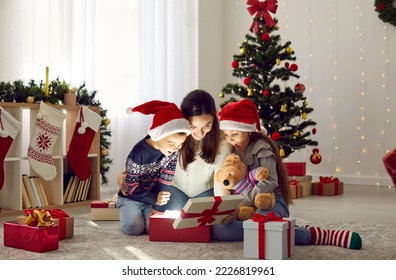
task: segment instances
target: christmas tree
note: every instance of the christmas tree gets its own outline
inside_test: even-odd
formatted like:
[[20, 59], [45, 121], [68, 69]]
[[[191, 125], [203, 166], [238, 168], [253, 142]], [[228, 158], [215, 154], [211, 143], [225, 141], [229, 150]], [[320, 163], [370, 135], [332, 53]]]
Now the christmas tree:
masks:
[[[261, 2], [257, 0], [247, 0], [248, 10], [251, 15], [255, 15], [249, 31], [240, 47], [240, 53], [234, 56], [231, 65], [233, 69], [232, 75], [239, 79], [239, 83], [228, 83], [222, 90], [219, 97], [224, 98], [226, 94], [232, 96], [220, 105], [222, 107], [229, 102], [245, 98], [252, 100], [257, 106], [262, 125], [266, 128], [268, 135], [277, 143], [282, 157], [286, 157], [295, 151], [310, 146], [318, 146], [317, 142], [310, 139], [311, 135], [316, 133], [315, 122], [307, 117], [314, 110], [309, 107], [304, 94], [305, 86], [298, 82], [299, 76], [296, 72], [299, 66], [295, 63], [296, 58], [290, 41], [282, 42], [281, 37], [278, 33], [279, 28], [277, 18], [272, 18], [271, 13], [277, 13], [277, 0], [269, 0]], [[296, 81], [292, 88], [286, 83]]]

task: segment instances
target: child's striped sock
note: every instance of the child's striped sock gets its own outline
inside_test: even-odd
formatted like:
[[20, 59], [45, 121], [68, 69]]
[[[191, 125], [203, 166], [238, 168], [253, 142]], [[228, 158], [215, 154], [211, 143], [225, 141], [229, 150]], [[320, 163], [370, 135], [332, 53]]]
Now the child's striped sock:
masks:
[[324, 230], [318, 227], [309, 227], [311, 234], [311, 244], [320, 245], [331, 245], [346, 248], [359, 250], [362, 246], [362, 242], [361, 238], [359, 234], [355, 232], [344, 230]]

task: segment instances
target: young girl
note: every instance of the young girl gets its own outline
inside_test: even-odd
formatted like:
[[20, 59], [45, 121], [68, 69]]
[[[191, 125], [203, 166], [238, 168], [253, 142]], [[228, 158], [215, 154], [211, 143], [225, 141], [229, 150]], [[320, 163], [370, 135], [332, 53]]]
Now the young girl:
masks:
[[168, 202], [170, 195], [168, 191], [161, 191], [164, 185], [169, 185], [173, 179], [177, 158], [177, 151], [179, 150], [186, 138], [190, 133], [189, 123], [184, 117], [182, 113], [176, 105], [172, 103], [154, 100], [131, 109], [132, 112], [139, 112], [145, 114], [155, 114], [153, 120], [152, 125], [147, 136], [136, 144], [128, 155], [126, 162], [125, 189], [119, 192], [116, 204], [120, 214], [120, 225], [123, 232], [128, 235], [139, 235], [149, 230], [149, 219], [153, 205], [163, 205]]
[[[265, 215], [272, 211], [277, 215], [283, 217], [289, 217], [289, 205], [291, 202], [291, 198], [289, 182], [279, 151], [275, 143], [261, 131], [260, 120], [257, 111], [256, 105], [249, 99], [244, 99], [237, 102], [229, 102], [222, 110], [219, 115], [220, 119], [220, 128], [224, 133], [227, 142], [231, 144], [234, 153], [238, 154], [250, 170], [260, 166], [263, 166], [269, 169], [269, 176], [267, 180], [259, 182], [249, 191], [244, 195], [243, 205], [253, 205], [255, 195], [259, 193], [274, 192], [276, 197], [276, 203], [272, 210], [256, 210], [257, 213]], [[295, 227], [295, 245], [312, 244], [332, 245], [354, 249], [361, 249], [361, 239], [358, 233], [347, 231], [322, 230], [316, 227]], [[220, 240], [243, 240], [243, 232], [242, 221], [235, 220], [236, 212], [226, 218], [223, 224], [213, 226], [214, 238]]]

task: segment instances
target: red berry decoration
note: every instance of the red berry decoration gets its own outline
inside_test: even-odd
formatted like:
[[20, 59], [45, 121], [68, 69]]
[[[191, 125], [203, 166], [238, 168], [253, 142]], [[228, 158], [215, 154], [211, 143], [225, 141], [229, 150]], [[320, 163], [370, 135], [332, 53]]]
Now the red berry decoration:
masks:
[[317, 131], [317, 129], [315, 128], [313, 128], [312, 131], [313, 134], [315, 135]]
[[268, 92], [270, 91], [266, 89], [262, 91], [262, 94], [266, 97], [268, 97], [270, 92]]
[[279, 132], [274, 132], [271, 137], [274, 141], [276, 141], [280, 139], [280, 137], [281, 137]]
[[244, 82], [245, 85], [248, 86], [250, 85], [251, 79], [250, 77], [246, 77], [243, 82]]
[[288, 70], [290, 65], [289, 63], [290, 62], [285, 62], [285, 66]]
[[233, 67], [234, 69], [239, 67], [239, 62], [235, 60], [234, 60], [231, 65], [232, 65], [232, 69]]
[[294, 72], [298, 70], [298, 68], [297, 64], [293, 64], [291, 65], [290, 66], [290, 70]]
[[319, 164], [320, 163], [322, 159], [320, 153], [319, 155], [319, 150], [318, 148], [314, 148], [313, 151], [313, 153], [310, 157], [310, 159], [311, 163], [315, 164]]
[[270, 35], [267, 33], [263, 33], [261, 38], [262, 38], [263, 41], [268, 41], [270, 39]]
[[294, 90], [295, 92], [301, 94], [299, 93], [304, 93], [305, 89], [305, 86], [303, 84], [299, 83], [295, 85]]
[[252, 68], [257, 69], [257, 65], [256, 64], [252, 64]]

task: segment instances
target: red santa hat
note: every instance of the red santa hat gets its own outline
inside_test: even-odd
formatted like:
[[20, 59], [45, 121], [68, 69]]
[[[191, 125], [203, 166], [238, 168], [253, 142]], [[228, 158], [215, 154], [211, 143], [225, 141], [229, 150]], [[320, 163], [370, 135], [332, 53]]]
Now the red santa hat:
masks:
[[230, 102], [225, 105], [219, 114], [219, 121], [221, 130], [234, 130], [248, 132], [252, 132], [261, 131], [262, 129], [260, 122], [260, 119], [258, 115], [258, 111], [256, 106], [251, 100], [247, 99], [243, 99], [236, 102]]
[[150, 114], [154, 114], [153, 122], [148, 133], [153, 140], [156, 141], [175, 133], [186, 133], [187, 135], [191, 134], [189, 121], [184, 117], [180, 109], [173, 103], [162, 101], [157, 100], [153, 100], [145, 103], [133, 108], [128, 108], [127, 112], [131, 114], [134, 112], [139, 112], [146, 115]]

